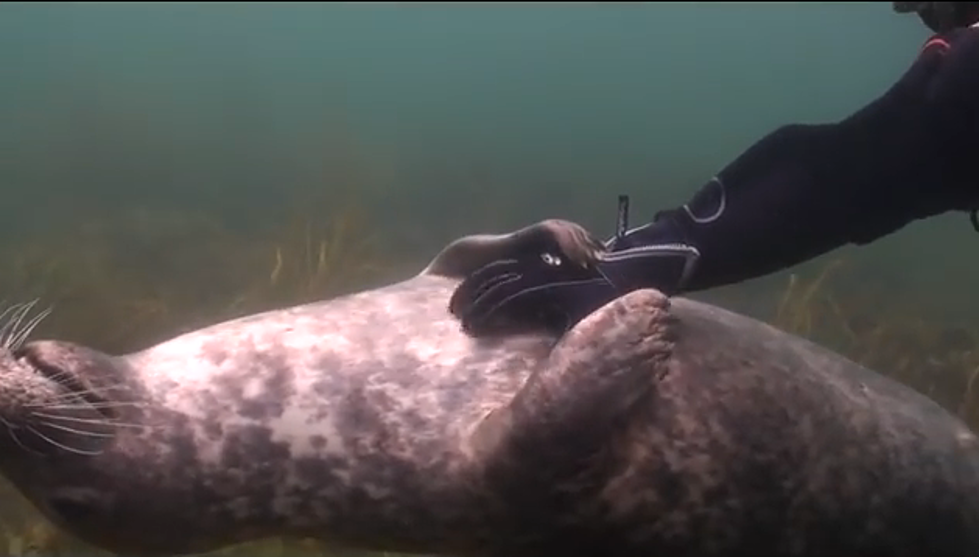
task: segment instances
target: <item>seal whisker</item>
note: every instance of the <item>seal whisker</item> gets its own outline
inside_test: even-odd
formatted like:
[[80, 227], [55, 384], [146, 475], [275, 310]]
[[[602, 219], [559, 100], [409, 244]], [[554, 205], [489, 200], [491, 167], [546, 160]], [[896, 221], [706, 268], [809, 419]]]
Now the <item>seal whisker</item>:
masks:
[[[112, 387], [94, 387], [79, 391], [75, 391], [51, 397], [50, 399], [56, 402], [73, 401], [86, 402], [85, 395], [90, 395], [97, 396], [101, 398], [107, 398], [111, 396], [113, 390], [119, 392], [128, 390], [128, 387], [123, 385]], [[71, 377], [66, 377], [62, 381], [54, 380], [59, 384], [67, 388], [71, 388], [76, 387], [76, 383], [70, 381]], [[69, 381], [67, 384], [63, 381]], [[124, 402], [120, 404], [128, 404]]]
[[73, 391], [50, 397], [48, 400], [59, 402], [68, 401], [74, 401], [85, 402], [86, 400], [83, 396], [82, 397], [83, 393], [77, 391]]
[[17, 304], [9, 307], [0, 315], [0, 319], [6, 319], [0, 330], [0, 344], [5, 349], [12, 350], [11, 340], [24, 318], [39, 300], [35, 299], [33, 301], [21, 304]]
[[0, 421], [6, 428], [11, 437], [15, 444], [27, 452], [36, 455], [40, 455], [42, 454], [26, 446], [19, 438], [15, 432], [17, 428], [6, 420], [0, 416]]
[[100, 425], [112, 427], [128, 427], [145, 429], [146, 425], [118, 421], [107, 419], [99, 419], [81, 418], [70, 416], [44, 413], [42, 412], [32, 412], [32, 416], [52, 420], [58, 420], [85, 424]]
[[[5, 308], [0, 314], [0, 321], [7, 319], [8, 315], [22, 307], [23, 304], [16, 303], [5, 307]], [[3, 303], [6, 304], [5, 300]]]
[[38, 404], [36, 403], [28, 406], [38, 407], [41, 406], [45, 407], [52, 403], [60, 404], [67, 403], [77, 403], [83, 405], [89, 404], [89, 402], [77, 392], [72, 392], [51, 397], [43, 403]]
[[[69, 392], [50, 397], [43, 404], [30, 406], [35, 407], [51, 408], [53, 404], [69, 404], [77, 407], [98, 408], [119, 408], [129, 406], [137, 407], [136, 403], [125, 401], [112, 401], [113, 396], [112, 391], [121, 392], [128, 390], [126, 386], [122, 385], [103, 387], [84, 387], [73, 377], [69, 375], [57, 374], [46, 377]], [[98, 401], [91, 400], [94, 396]]]
[[[77, 388], [77, 380], [70, 375], [61, 372], [47, 376], [48, 379], [68, 389]], [[81, 394], [84, 391], [75, 391], [75, 393]]]
[[[57, 381], [61, 381], [72, 377], [71, 373], [64, 370], [60, 370], [56, 372], [49, 374], [49, 379]], [[74, 394], [72, 393], [67, 393], [67, 395]]]
[[39, 404], [25, 405], [25, 408], [33, 409], [52, 410], [72, 410], [95, 409], [106, 409], [130, 407], [138, 408], [146, 406], [142, 403], [118, 401], [111, 401], [91, 403], [79, 399], [78, 404], [63, 404], [59, 403], [53, 404]]
[[[125, 407], [140, 408], [147, 406], [143, 403], [139, 402], [111, 401], [99, 402], [89, 402], [83, 399], [76, 400], [78, 401], [66, 400], [56, 400], [54, 404], [27, 404], [23, 407], [32, 409], [37, 408], [43, 410], [83, 410], [87, 408], [92, 408], [99, 410], [114, 408], [127, 408]], [[67, 404], [72, 402], [77, 402], [77, 404]]]
[[88, 451], [72, 447], [59, 443], [56, 441], [45, 435], [32, 426], [28, 424], [27, 429], [48, 443], [65, 451], [84, 456], [95, 456], [100, 454], [105, 451], [100, 450], [96, 451]]
[[48, 307], [37, 314], [26, 323], [20, 331], [12, 335], [8, 348], [12, 350], [16, 350], [22, 346], [40, 323], [52, 313], [53, 308]]
[[7, 335], [6, 339], [8, 348], [13, 349], [17, 347], [12, 342], [18, 334], [24, 320], [30, 313], [39, 301], [38, 298], [22, 305], [20, 309], [16, 314], [16, 319], [12, 319], [10, 328], [7, 331]]
[[[0, 314], [0, 322], [4, 322], [9, 314], [17, 309], [18, 305], [14, 304], [15, 305], [7, 306]], [[4, 327], [0, 327], [0, 346], [4, 346], [4, 342], [3, 337], [6, 326], [2, 326]]]
[[125, 392], [129, 390], [128, 386], [121, 384], [114, 385], [91, 387], [80, 393], [83, 394], [87, 394], [103, 396], [109, 396], [114, 393]]
[[[51, 428], [78, 435], [107, 438], [115, 436], [113, 432], [101, 432], [82, 430], [42, 420], [37, 422], [40, 425]], [[109, 427], [111, 424], [103, 423], [102, 425]]]

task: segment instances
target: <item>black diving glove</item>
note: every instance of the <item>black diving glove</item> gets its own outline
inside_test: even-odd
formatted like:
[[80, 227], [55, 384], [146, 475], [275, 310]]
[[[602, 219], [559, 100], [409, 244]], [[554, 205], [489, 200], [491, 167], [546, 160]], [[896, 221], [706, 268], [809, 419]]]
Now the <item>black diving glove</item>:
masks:
[[488, 264], [471, 275], [458, 286], [451, 299], [450, 310], [460, 320], [465, 331], [474, 336], [484, 336], [521, 327], [543, 329], [562, 334], [589, 314], [617, 297], [639, 288], [656, 288], [669, 295], [681, 290], [700, 254], [696, 249], [680, 240], [677, 229], [667, 219], [622, 234], [606, 243], [607, 250], [598, 254], [595, 260], [582, 264], [575, 263], [563, 254], [554, 242], [535, 253], [516, 259], [505, 259]]

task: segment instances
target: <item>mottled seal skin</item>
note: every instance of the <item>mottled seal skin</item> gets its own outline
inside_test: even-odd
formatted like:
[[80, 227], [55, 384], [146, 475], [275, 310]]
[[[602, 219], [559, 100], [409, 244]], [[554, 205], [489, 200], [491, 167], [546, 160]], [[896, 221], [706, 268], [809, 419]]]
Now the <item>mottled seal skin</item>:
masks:
[[[307, 536], [355, 548], [481, 557], [798, 556], [974, 556], [979, 554], [979, 444], [966, 427], [927, 398], [819, 347], [756, 321], [701, 303], [641, 289], [594, 312], [562, 337], [525, 333], [477, 341], [465, 335], [445, 307], [460, 277], [508, 249], [525, 249], [517, 234], [470, 237], [450, 245], [420, 275], [384, 288], [218, 324], [119, 358], [60, 341], [8, 342], [0, 360], [0, 471], [50, 518], [85, 541], [129, 556], [196, 553], [266, 536]], [[537, 227], [574, 228], [569, 222], [547, 221]], [[580, 245], [582, 235], [565, 234], [568, 243]]]

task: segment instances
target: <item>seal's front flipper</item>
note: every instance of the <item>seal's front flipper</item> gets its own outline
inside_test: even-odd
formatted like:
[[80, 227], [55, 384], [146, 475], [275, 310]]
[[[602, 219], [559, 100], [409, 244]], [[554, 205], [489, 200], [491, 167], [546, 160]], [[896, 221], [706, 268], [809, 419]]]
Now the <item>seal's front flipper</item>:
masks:
[[453, 278], [464, 278], [489, 264], [507, 260], [516, 260], [530, 256], [535, 257], [545, 253], [563, 256], [581, 266], [589, 266], [596, 258], [598, 253], [605, 247], [581, 226], [573, 222], [557, 219], [547, 219], [507, 234], [493, 235], [486, 234], [465, 236], [454, 241], [444, 248], [420, 274], [425, 275], [435, 275]]
[[496, 410], [484, 420], [474, 433], [471, 444], [482, 460], [509, 466], [540, 468], [557, 475], [561, 469], [573, 471], [607, 445], [608, 438], [615, 433], [617, 426], [655, 386], [657, 381], [667, 372], [672, 355], [675, 324], [669, 310], [669, 299], [658, 291], [645, 289], [632, 292], [609, 303], [592, 313], [566, 334], [509, 405]]

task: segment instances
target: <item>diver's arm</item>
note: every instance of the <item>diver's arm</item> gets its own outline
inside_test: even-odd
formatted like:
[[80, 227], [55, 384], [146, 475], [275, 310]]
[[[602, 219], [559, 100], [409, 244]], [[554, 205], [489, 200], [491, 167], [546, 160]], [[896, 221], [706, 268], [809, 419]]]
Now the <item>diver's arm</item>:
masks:
[[[609, 244], [612, 255], [601, 269], [622, 290], [653, 286], [667, 291], [695, 291], [738, 282], [776, 272], [851, 243], [864, 245], [898, 230], [914, 220], [954, 210], [972, 209], [979, 184], [970, 174], [979, 127], [979, 29], [960, 29], [946, 39], [939, 37], [928, 43], [915, 63], [894, 87], [867, 107], [839, 123], [823, 125], [789, 125], [767, 135], [719, 173], [684, 206], [659, 213], [653, 223], [632, 230]], [[659, 246], [686, 245], [700, 253], [692, 272], [681, 279], [678, 273], [664, 274], [662, 258], [644, 256]]]
[[[628, 231], [609, 245], [611, 256], [599, 267], [620, 290], [653, 287], [670, 292], [699, 290], [739, 282], [778, 271], [841, 246], [851, 239], [855, 216], [861, 212], [857, 197], [842, 199], [832, 193], [838, 188], [823, 186], [818, 153], [827, 149], [833, 134], [832, 126], [789, 125], [778, 129], [763, 138], [706, 184], [684, 206], [660, 212], [652, 223]], [[660, 246], [683, 245], [695, 249], [699, 255], [688, 276], [664, 275], [662, 271], [663, 259], [643, 255]], [[663, 280], [678, 280], [683, 284], [663, 284]]]
[[492, 263], [463, 281], [456, 291], [454, 311], [467, 331], [477, 335], [492, 329], [493, 323], [535, 322], [563, 331], [603, 304], [636, 288], [655, 288], [669, 295], [735, 283], [779, 271], [848, 244], [866, 244], [894, 232], [913, 221], [954, 210], [975, 210], [979, 184], [973, 172], [979, 145], [979, 29], [961, 28], [960, 22], [979, 20], [979, 11], [958, 4], [945, 12], [928, 2], [924, 9], [943, 16], [935, 19], [937, 28], [948, 27], [947, 12], [953, 14], [953, 30], [930, 39], [910, 69], [882, 96], [841, 122], [823, 125], [788, 125], [768, 134], [721, 171], [681, 207], [662, 212], [649, 224], [617, 234], [593, 264], [583, 268], [565, 264], [550, 251]]

